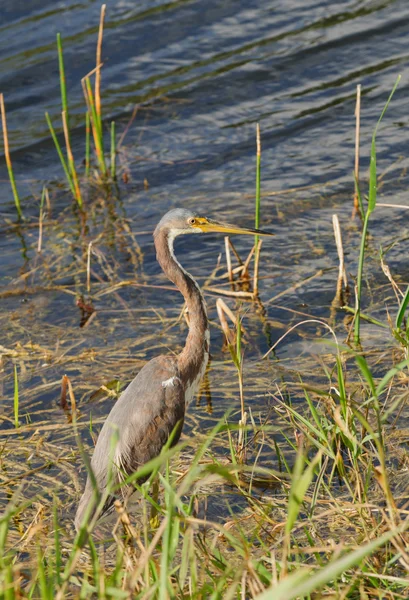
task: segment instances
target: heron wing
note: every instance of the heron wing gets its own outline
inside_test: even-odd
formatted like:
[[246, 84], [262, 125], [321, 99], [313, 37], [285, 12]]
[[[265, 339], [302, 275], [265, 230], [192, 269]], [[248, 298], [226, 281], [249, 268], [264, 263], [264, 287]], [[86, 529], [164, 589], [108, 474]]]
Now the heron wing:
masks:
[[134, 407], [130, 415], [125, 408], [121, 413], [122, 418], [119, 427], [120, 435], [117, 454], [118, 464], [122, 473], [129, 474], [135, 472], [142, 465], [159, 455], [163, 447], [173, 433], [172, 445], [176, 444], [182, 431], [185, 411], [184, 389], [178, 371], [176, 360], [171, 357], [158, 357], [147, 364], [128, 387], [124, 394], [123, 405]]
[[[99, 489], [102, 493], [106, 488], [111, 468], [114, 481], [119, 482], [153, 458], [159, 455], [162, 448], [174, 431], [172, 445], [176, 444], [182, 431], [185, 411], [185, 395], [175, 357], [160, 356], [153, 359], [145, 365], [121, 395], [111, 410], [100, 432], [94, 451], [91, 464]], [[80, 526], [87, 507], [93, 496], [92, 482], [88, 476], [83, 496], [79, 503], [75, 520], [76, 528]], [[105, 512], [113, 505], [114, 497], [109, 497], [103, 511]], [[128, 495], [131, 490], [124, 488], [121, 494]]]
[[[99, 484], [106, 484], [106, 478], [109, 468], [110, 455], [118, 479], [122, 479], [124, 475], [134, 472], [142, 465], [158, 455], [171, 434], [176, 427], [173, 443], [178, 441], [182, 429], [185, 411], [184, 389], [180, 379], [176, 359], [172, 357], [160, 356], [147, 363], [125, 390], [113, 407], [105, 422], [98, 438], [91, 463]], [[112, 435], [118, 435], [118, 441], [112, 454]]]

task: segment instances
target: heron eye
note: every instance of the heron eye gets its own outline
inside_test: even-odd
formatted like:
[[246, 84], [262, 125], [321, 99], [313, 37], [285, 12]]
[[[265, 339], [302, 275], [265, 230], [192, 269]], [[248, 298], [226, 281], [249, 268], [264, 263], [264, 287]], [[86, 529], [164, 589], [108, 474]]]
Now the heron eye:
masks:
[[188, 222], [190, 225], [194, 225], [196, 223], [196, 219], [194, 218], [190, 218]]

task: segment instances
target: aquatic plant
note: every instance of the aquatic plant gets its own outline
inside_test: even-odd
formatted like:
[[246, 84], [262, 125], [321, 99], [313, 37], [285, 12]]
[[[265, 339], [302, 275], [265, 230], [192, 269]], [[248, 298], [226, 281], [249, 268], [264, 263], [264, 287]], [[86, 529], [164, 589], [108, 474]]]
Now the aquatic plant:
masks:
[[[96, 68], [81, 80], [87, 110], [85, 128], [85, 178], [88, 179], [90, 175], [91, 157], [91, 148], [90, 141], [92, 132], [97, 163], [100, 175], [104, 182], [108, 176], [104, 147], [104, 136], [101, 95], [102, 42], [106, 5], [104, 4], [101, 9], [96, 55]], [[62, 111], [61, 113], [66, 152], [65, 156], [49, 114], [45, 115], [50, 131], [53, 140], [71, 192], [79, 207], [82, 208], [83, 202], [79, 177], [71, 146], [70, 120], [61, 34], [57, 33], [57, 47], [59, 67]], [[110, 175], [112, 180], [116, 180], [116, 155], [115, 122], [111, 122], [110, 139], [111, 146], [110, 151]], [[95, 77], [94, 91], [91, 85], [91, 76]]]
[[370, 216], [376, 207], [377, 191], [377, 177], [376, 154], [376, 137], [380, 124], [399, 83], [401, 76], [399, 75], [384, 107], [374, 130], [372, 137], [370, 161], [370, 174], [368, 194], [368, 202], [365, 210], [360, 191], [358, 182], [355, 178], [356, 193], [358, 198], [361, 213], [364, 217], [358, 266], [357, 280], [356, 285], [356, 302], [354, 328], [354, 342], [360, 344], [360, 326], [361, 310], [362, 288], [362, 282], [366, 241]]

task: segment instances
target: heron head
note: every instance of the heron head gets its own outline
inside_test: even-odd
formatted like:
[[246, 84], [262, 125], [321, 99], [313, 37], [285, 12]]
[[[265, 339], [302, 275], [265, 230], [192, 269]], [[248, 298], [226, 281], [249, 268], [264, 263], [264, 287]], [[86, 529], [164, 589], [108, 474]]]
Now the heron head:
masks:
[[161, 230], [166, 229], [171, 232], [174, 237], [182, 234], [195, 233], [203, 233], [218, 232], [228, 234], [244, 234], [270, 236], [275, 234], [261, 230], [252, 228], [245, 228], [234, 225], [221, 222], [200, 215], [190, 210], [177, 208], [166, 213], [159, 223], [155, 231], [155, 235]]

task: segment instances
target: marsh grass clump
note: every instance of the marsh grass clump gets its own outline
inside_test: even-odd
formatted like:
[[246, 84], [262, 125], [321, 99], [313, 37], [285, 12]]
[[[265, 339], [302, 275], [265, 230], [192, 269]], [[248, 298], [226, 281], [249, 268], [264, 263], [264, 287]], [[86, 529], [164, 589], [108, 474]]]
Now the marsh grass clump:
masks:
[[[362, 380], [357, 379], [353, 356], [344, 353], [342, 367], [328, 354], [328, 386], [307, 391], [305, 382], [289, 381], [271, 397], [275, 420], [248, 426], [248, 464], [239, 463], [229, 451], [233, 417], [229, 413], [209, 431], [184, 439], [175, 449], [165, 448], [162, 455], [128, 478], [126, 484], [133, 482], [140, 498], [131, 509], [118, 500], [111, 521], [96, 526], [96, 517], [86, 522], [76, 536], [71, 525], [73, 507], [66, 495], [76, 498], [76, 466], [84, 449], [76, 444], [76, 426], [83, 436], [87, 423], [79, 421], [65, 429], [71, 444], [71, 455], [58, 451], [46, 442], [38, 452], [36, 473], [45, 477], [33, 495], [20, 484], [31, 475], [15, 478], [13, 495], [0, 521], [2, 564], [0, 583], [4, 597], [105, 598], [202, 598], [206, 597], [297, 598], [315, 594], [322, 598], [336, 590], [345, 597], [404, 597], [409, 589], [406, 531], [409, 525], [405, 503], [393, 495], [394, 477], [382, 453], [389, 441], [385, 431], [387, 419], [378, 419], [375, 396], [381, 399], [400, 371], [397, 367], [387, 372], [381, 381], [374, 381], [368, 364], [361, 363]], [[23, 444], [13, 435], [6, 453], [24, 453], [33, 443], [29, 436]], [[270, 466], [270, 458], [279, 446], [281, 469]], [[151, 483], [158, 476], [161, 491], [159, 504], [153, 493]], [[307, 411], [294, 399], [303, 392], [305, 396]], [[149, 481], [140, 486], [137, 479], [151, 472]], [[347, 412], [344, 420], [341, 397], [344, 393]], [[150, 519], [153, 506], [158, 517], [154, 524]], [[64, 484], [65, 498], [60, 496]]]
[[[96, 54], [96, 68], [82, 79], [82, 85], [87, 109], [86, 116], [85, 141], [85, 175], [87, 179], [90, 174], [91, 156], [90, 145], [91, 131], [94, 142], [94, 146], [98, 169], [103, 181], [106, 181], [108, 174], [104, 149], [104, 141], [103, 122], [101, 104], [101, 63], [103, 31], [106, 8], [105, 3], [101, 8], [100, 20]], [[62, 113], [62, 120], [67, 160], [65, 157], [49, 115], [46, 112], [46, 119], [65, 174], [71, 191], [79, 207], [82, 208], [83, 202], [76, 165], [71, 147], [70, 121], [66, 86], [65, 69], [61, 36], [57, 33], [57, 44], [60, 78]], [[111, 159], [111, 168], [110, 173], [112, 181], [116, 179], [116, 156], [115, 123], [111, 122], [111, 145], [110, 155]], [[92, 90], [91, 81], [93, 75], [95, 79], [94, 91]]]
[[[85, 115], [85, 141], [84, 174], [82, 178], [78, 168], [78, 158], [74, 157], [71, 140], [72, 136], [71, 129], [73, 119], [70, 113], [66, 82], [66, 74], [63, 47], [63, 41], [60, 34], [56, 35], [61, 99], [61, 121], [59, 129], [62, 133], [63, 140], [49, 113], [45, 112], [45, 118], [71, 193], [81, 211], [83, 210], [84, 183], [89, 187], [91, 171], [95, 178], [97, 183], [108, 189], [110, 183], [116, 181], [117, 173], [117, 161], [116, 130], [114, 120], [110, 125], [110, 168], [108, 170], [104, 147], [104, 125], [102, 111], [101, 93], [102, 45], [106, 5], [102, 4], [101, 10], [96, 53], [96, 65], [94, 69], [83, 77], [81, 82], [85, 99], [86, 110]], [[13, 169], [10, 153], [4, 97], [0, 93], [0, 113], [2, 126], [4, 153], [11, 187], [18, 218], [20, 222], [23, 214]], [[91, 132], [93, 137], [96, 162], [95, 167], [92, 172]], [[91, 83], [91, 77], [95, 80], [93, 90]]]
[[370, 217], [376, 207], [377, 193], [377, 177], [376, 154], [376, 138], [377, 132], [386, 111], [400, 81], [400, 75], [399, 75], [387, 101], [383, 109], [373, 133], [371, 146], [370, 165], [370, 174], [368, 194], [368, 203], [365, 211], [360, 191], [358, 180], [355, 178], [356, 195], [358, 199], [360, 214], [363, 215], [363, 225], [359, 258], [356, 288], [356, 308], [354, 324], [354, 340], [356, 344], [360, 344], [360, 327], [361, 309], [362, 287], [363, 270], [365, 253], [365, 248]]

